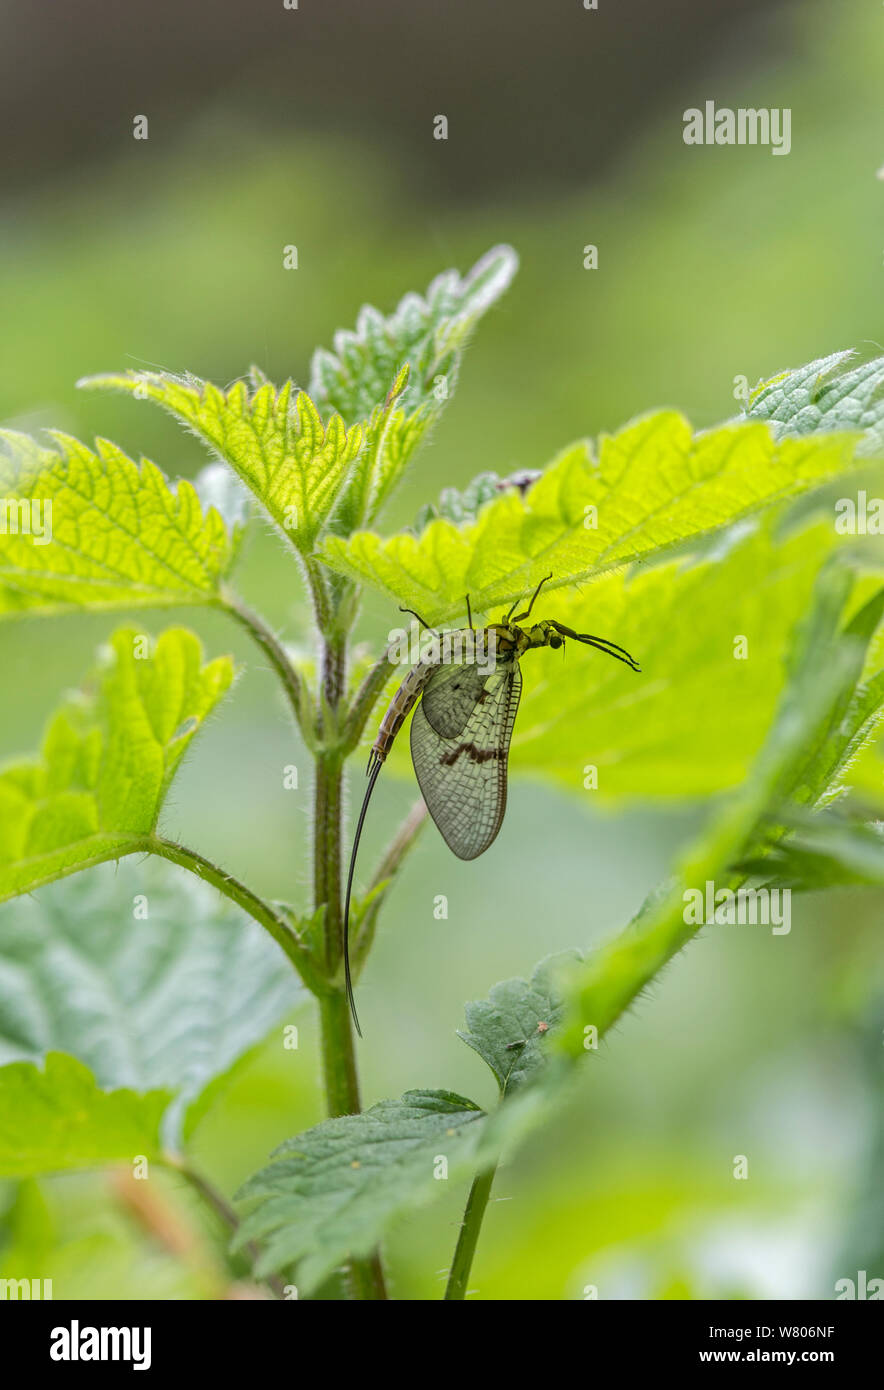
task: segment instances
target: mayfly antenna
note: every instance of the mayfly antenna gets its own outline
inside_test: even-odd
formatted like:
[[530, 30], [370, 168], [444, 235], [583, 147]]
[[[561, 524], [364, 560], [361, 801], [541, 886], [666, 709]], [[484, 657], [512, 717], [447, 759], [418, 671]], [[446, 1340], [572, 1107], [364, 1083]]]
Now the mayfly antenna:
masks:
[[608, 639], [588, 634], [580, 634], [555, 620], [551, 620], [551, 626], [563, 636], [593, 647], [623, 662], [635, 671], [640, 672], [641, 668], [639, 664], [627, 650]]
[[615, 644], [604, 639], [578, 635], [577, 640], [593, 647], [602, 652], [619, 660], [630, 667], [635, 672], [641, 672], [641, 666], [629, 653]]

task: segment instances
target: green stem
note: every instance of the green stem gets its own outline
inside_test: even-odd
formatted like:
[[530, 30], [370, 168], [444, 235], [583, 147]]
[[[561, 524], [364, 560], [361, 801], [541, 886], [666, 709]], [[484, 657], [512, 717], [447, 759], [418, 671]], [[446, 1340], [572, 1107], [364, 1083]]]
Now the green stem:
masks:
[[302, 682], [283, 646], [260, 616], [247, 606], [241, 598], [230, 589], [224, 588], [221, 594], [221, 603], [224, 609], [240, 623], [269, 659], [273, 668], [279, 677], [299, 728], [306, 739], [309, 729], [305, 726]]
[[444, 1300], [464, 1300], [465, 1294], [482, 1223], [496, 1172], [496, 1164], [476, 1175], [471, 1187], [445, 1293]]
[[[302, 680], [279, 641], [261, 618], [232, 591], [225, 589], [221, 597], [222, 606], [240, 623], [267, 656], [281, 680], [302, 735], [315, 756], [314, 819], [314, 909], [324, 908], [324, 979], [310, 969], [308, 949], [276, 911], [207, 860], [168, 841], [156, 840], [156, 851], [194, 871], [244, 907], [274, 935], [319, 1001], [322, 1071], [329, 1117], [360, 1112], [361, 1104], [352, 1028], [346, 996], [339, 990], [329, 991], [328, 978], [336, 973], [342, 956], [341, 842], [343, 758], [338, 725], [346, 678], [346, 622], [343, 617], [344, 596], [331, 594], [328, 580], [318, 565], [307, 560], [306, 575], [322, 640], [322, 672], [315, 717], [311, 720]], [[344, 1285], [350, 1298], [362, 1300], [387, 1298], [379, 1252], [368, 1258], [349, 1262]]]
[[[361, 1101], [353, 1033], [348, 1002], [343, 992], [325, 993], [319, 996], [322, 1073], [327, 1109], [330, 1118], [360, 1112]], [[369, 1258], [350, 1261], [345, 1278], [350, 1298], [362, 1301], [387, 1299], [385, 1281], [379, 1253], [375, 1252]]]
[[371, 712], [391, 677], [393, 670], [389, 657], [389, 648], [367, 673], [354, 697], [345, 726], [343, 738], [343, 747], [345, 752], [349, 753], [357, 747]]
[[313, 606], [315, 626], [322, 638], [323, 643], [327, 642], [332, 631], [338, 624], [339, 616], [330, 587], [332, 578], [330, 572], [312, 557], [308, 556], [305, 561], [305, 577]]
[[345, 995], [337, 992], [319, 997], [321, 1036], [322, 1073], [329, 1118], [358, 1113], [361, 1109], [360, 1093], [353, 1035], [350, 1023], [349, 1008]]
[[309, 952], [298, 932], [288, 920], [271, 904], [262, 899], [244, 884], [200, 854], [164, 837], [152, 836], [144, 842], [144, 849], [188, 870], [216, 888], [265, 928], [285, 953], [311, 989], [315, 991], [315, 983], [309, 965]]
[[342, 768], [339, 758], [330, 754], [321, 754], [317, 757], [314, 796], [314, 905], [316, 909], [325, 905], [325, 966], [329, 975], [333, 975], [341, 958], [342, 950], [341, 862]]
[[[186, 1164], [167, 1157], [168, 1162], [181, 1174], [226, 1226], [234, 1232], [238, 1229], [239, 1220], [235, 1212], [222, 1195], [198, 1172]], [[277, 1276], [271, 1275], [265, 1277], [264, 1281], [278, 1299], [285, 1299], [285, 1281]], [[250, 1240], [241, 1247], [255, 1267], [260, 1255], [257, 1245]]]
[[[343, 927], [341, 890], [342, 758], [338, 750], [323, 749], [317, 754], [314, 799], [314, 905], [317, 911], [324, 906], [325, 960], [329, 976], [334, 974], [342, 957]], [[326, 991], [319, 997], [322, 1070], [327, 1109], [330, 1117], [360, 1112], [361, 1104], [353, 1032], [347, 999], [342, 989]], [[316, 712], [321, 736], [326, 717], [336, 720], [343, 692], [346, 666], [345, 638], [324, 633], [320, 709]], [[378, 1300], [387, 1298], [383, 1271], [378, 1251], [368, 1258], [350, 1260], [346, 1276], [349, 1297], [360, 1300]]]

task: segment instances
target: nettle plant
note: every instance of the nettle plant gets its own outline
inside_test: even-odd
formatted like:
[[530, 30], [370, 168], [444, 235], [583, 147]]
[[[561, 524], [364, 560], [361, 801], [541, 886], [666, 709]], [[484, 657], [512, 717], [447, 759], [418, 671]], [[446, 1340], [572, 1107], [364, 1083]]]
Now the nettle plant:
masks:
[[[19, 1178], [125, 1163], [175, 1169], [235, 1231], [226, 1257], [283, 1297], [386, 1297], [380, 1245], [392, 1222], [445, 1190], [439, 1170], [471, 1184], [445, 1296], [463, 1299], [496, 1164], [535, 1127], [548, 1124], [582, 1078], [599, 1041], [699, 928], [685, 898], [711, 881], [718, 890], [884, 882], [884, 843], [846, 795], [848, 769], [874, 738], [884, 707], [878, 628], [884, 597], [870, 558], [848, 550], [829, 513], [799, 498], [884, 454], [884, 359], [856, 368], [842, 352], [764, 383], [748, 396], [742, 416], [698, 434], [672, 409], [650, 414], [597, 441], [569, 446], [543, 470], [508, 483], [490, 474], [426, 507], [412, 529], [387, 537], [374, 530], [385, 504], [453, 394], [468, 334], [511, 281], [517, 258], [506, 246], [489, 252], [464, 279], [448, 271], [386, 318], [370, 307], [313, 360], [308, 389], [271, 384], [257, 369], [226, 391], [193, 377], [138, 371], [84, 381], [158, 403], [207, 445], [215, 459], [195, 481], [171, 484], [152, 462], [136, 463], [103, 439], [93, 449], [62, 433], [45, 445], [15, 432], [3, 435], [0, 611], [4, 617], [201, 605], [229, 614], [271, 664], [313, 763], [313, 904], [300, 909], [268, 899], [162, 829], [162, 805], [184, 754], [235, 678], [230, 657], [206, 658], [194, 633], [170, 626], [154, 639], [136, 625], [116, 630], [82, 693], [66, 700], [49, 724], [40, 753], [0, 774], [0, 897], [19, 899], [0, 922], [0, 1177]], [[341, 787], [348, 758], [364, 759], [399, 673], [382, 650], [371, 663], [353, 658], [352, 638], [366, 586], [439, 628], [463, 625], [466, 594], [478, 622], [496, 622], [545, 578], [548, 614], [575, 632], [604, 632], [639, 658], [644, 674], [582, 649], [564, 664], [539, 651], [527, 660], [511, 770], [610, 798], [712, 797], [706, 827], [622, 934], [586, 954], [580, 949], [541, 961], [530, 980], [510, 979], [467, 1008], [464, 1038], [497, 1078], [501, 1103], [490, 1112], [452, 1091], [420, 1088], [362, 1111], [344, 977], [342, 881], [353, 828], [345, 834]], [[317, 1001], [327, 1118], [289, 1140], [229, 1203], [191, 1160], [193, 1133], [237, 1061], [290, 1015], [299, 995], [291, 968]], [[233, 586], [249, 512], [271, 521], [311, 601], [317, 661], [298, 660]], [[383, 905], [424, 818], [419, 807], [398, 831], [366, 887], [357, 876], [349, 931], [355, 976], [364, 967]], [[35, 545], [33, 502], [51, 522], [51, 541]], [[115, 871], [114, 862], [135, 854], [145, 867]]]

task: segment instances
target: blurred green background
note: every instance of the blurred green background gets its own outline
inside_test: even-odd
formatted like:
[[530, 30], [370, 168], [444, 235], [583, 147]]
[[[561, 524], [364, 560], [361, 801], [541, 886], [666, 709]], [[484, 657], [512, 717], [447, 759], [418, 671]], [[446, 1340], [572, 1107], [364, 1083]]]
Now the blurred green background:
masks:
[[[388, 530], [408, 522], [423, 502], [481, 471], [539, 467], [572, 438], [612, 428], [651, 406], [676, 405], [700, 427], [735, 413], [734, 378], [756, 379], [841, 347], [880, 348], [884, 137], [881, 130], [882, 10], [866, 3], [606, 5], [459, 2], [418, 12], [403, 3], [247, 6], [229, 1], [179, 10], [164, 2], [126, 14], [106, 3], [76, 4], [53, 15], [2, 5], [1, 105], [17, 121], [2, 188], [0, 420], [24, 429], [57, 426], [87, 438], [100, 433], [176, 475], [200, 467], [203, 449], [151, 405], [74, 390], [82, 374], [151, 364], [228, 383], [255, 361], [274, 379], [305, 380], [310, 354], [369, 301], [385, 309], [451, 264], [465, 270], [491, 243], [510, 241], [523, 259], [514, 288], [481, 326], [450, 409], [385, 518]], [[472, 1276], [477, 1298], [580, 1298], [590, 1283], [605, 1297], [832, 1297], [835, 1278], [884, 1274], [880, 1187], [881, 1049], [875, 998], [881, 894], [837, 892], [795, 903], [789, 937], [737, 929], [706, 936], [679, 958], [591, 1062], [580, 1100], [501, 1171]], [[624, 924], [706, 812], [701, 805], [601, 813], [519, 779], [515, 765], [505, 832], [478, 865], [458, 864], [430, 829], [393, 893], [359, 994], [366, 1039], [360, 1050], [366, 1104], [416, 1085], [444, 1086], [490, 1102], [484, 1067], [455, 1037], [464, 1002], [558, 948], [595, 943]], [[268, 671], [223, 619], [185, 613], [212, 652], [234, 651], [246, 669], [177, 781], [163, 827], [269, 895], [307, 904], [309, 789], [283, 791], [282, 767], [305, 762]], [[106, 1175], [4, 1187], [0, 1274], [38, 1243], [57, 1296], [200, 1297], [219, 1292], [222, 1264], [207, 1229], [181, 1259], [143, 1227]], [[320, 1116], [313, 1011], [301, 1009], [299, 1052], [268, 1044], [247, 1066], [198, 1131], [198, 1159], [227, 1194], [281, 1141]], [[3, 627], [1, 755], [32, 750], [60, 692], [76, 683], [115, 620], [80, 617]], [[459, 1188], [397, 1229], [389, 1247], [393, 1296], [437, 1298], [466, 1195]], [[793, 151], [684, 146], [681, 112], [708, 99], [720, 106], [791, 107]], [[255, 526], [239, 585], [294, 646], [310, 642], [299, 578], [274, 538]], [[378, 792], [363, 851], [366, 867], [414, 798], [414, 786], [389, 779]], [[162, 1195], [185, 1224], [202, 1222], [186, 1193], [165, 1178]], [[391, 615], [368, 600], [359, 635], [377, 646]], [[449, 115], [449, 141], [432, 140], [433, 115]], [[149, 141], [132, 140], [134, 115], [149, 116]], [[750, 1156], [750, 1181], [732, 1179], [737, 1154]], [[599, 270], [583, 270], [583, 246], [599, 245]], [[298, 245], [299, 270], [283, 270], [283, 246]], [[449, 920], [433, 919], [436, 893], [449, 895]]]

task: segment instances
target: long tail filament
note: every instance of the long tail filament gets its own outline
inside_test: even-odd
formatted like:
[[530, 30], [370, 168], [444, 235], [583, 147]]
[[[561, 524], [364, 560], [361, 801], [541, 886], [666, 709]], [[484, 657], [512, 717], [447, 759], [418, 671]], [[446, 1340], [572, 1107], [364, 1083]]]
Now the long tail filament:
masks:
[[357, 823], [350, 861], [346, 893], [343, 927], [343, 954], [345, 973], [346, 992], [357, 1034], [362, 1037], [361, 1029], [356, 1009], [351, 973], [349, 949], [349, 916], [352, 888], [356, 858], [368, 805], [383, 762], [382, 758], [372, 749], [367, 768], [368, 784]]

